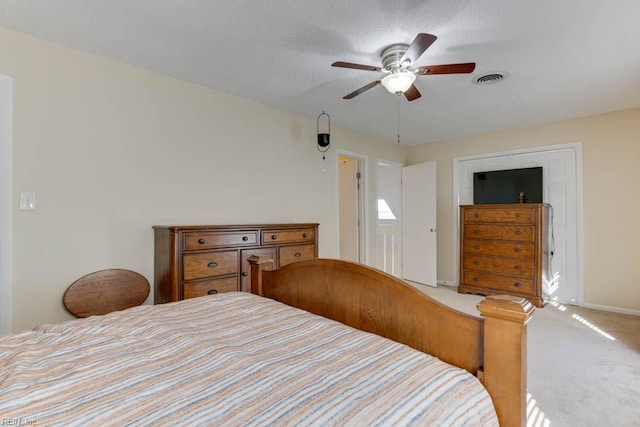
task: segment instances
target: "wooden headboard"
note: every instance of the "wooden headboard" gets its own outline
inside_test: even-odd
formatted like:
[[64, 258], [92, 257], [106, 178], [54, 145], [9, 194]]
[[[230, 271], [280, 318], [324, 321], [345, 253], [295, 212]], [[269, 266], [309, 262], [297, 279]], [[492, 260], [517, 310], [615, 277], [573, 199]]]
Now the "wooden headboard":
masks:
[[359, 264], [335, 259], [315, 259], [296, 262], [268, 272], [273, 260], [253, 257], [249, 260], [251, 267], [252, 292], [284, 303], [405, 344], [477, 375], [490, 393], [502, 426], [524, 425], [526, 408], [526, 324], [535, 308], [525, 299], [507, 296], [491, 296], [480, 302], [478, 308], [484, 319], [460, 312], [436, 301], [400, 280], [381, 271]]

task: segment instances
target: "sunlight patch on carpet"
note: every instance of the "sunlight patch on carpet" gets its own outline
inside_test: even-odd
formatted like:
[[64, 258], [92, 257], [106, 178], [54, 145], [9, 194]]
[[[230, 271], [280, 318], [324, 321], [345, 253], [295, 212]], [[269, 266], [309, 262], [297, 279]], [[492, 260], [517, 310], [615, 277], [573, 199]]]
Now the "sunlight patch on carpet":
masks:
[[[572, 318], [577, 321], [610, 340], [616, 341], [616, 338], [609, 334], [604, 331], [577, 314], [572, 314]], [[550, 301], [549, 304], [557, 309], [562, 312], [566, 311], [568, 308], [561, 304], [556, 301]]]
[[526, 427], [547, 427], [551, 426], [551, 421], [546, 417], [544, 412], [538, 407], [537, 402], [530, 393], [527, 393]]
[[611, 340], [615, 342], [616, 338], [607, 333], [602, 330], [577, 314], [573, 314], [572, 318], [576, 320], [585, 325], [594, 331]]

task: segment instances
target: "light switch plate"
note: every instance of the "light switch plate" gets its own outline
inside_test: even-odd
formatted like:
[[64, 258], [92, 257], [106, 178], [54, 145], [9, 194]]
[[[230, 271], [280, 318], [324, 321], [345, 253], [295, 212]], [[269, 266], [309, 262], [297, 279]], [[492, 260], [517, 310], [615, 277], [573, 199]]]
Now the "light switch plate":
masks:
[[20, 193], [20, 210], [35, 210], [35, 193]]

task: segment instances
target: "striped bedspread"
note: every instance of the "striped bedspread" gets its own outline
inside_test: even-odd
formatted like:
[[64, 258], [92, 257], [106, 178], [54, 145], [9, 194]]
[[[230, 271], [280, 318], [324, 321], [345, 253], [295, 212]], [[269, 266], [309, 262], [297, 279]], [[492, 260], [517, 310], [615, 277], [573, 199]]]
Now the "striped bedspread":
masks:
[[246, 293], [227, 293], [157, 306], [142, 306], [102, 316], [70, 321], [0, 338], [0, 423], [18, 425], [109, 425], [270, 426], [316, 425], [357, 426], [417, 425], [421, 426], [498, 425], [495, 412], [487, 392], [473, 375], [405, 346], [274, 301]]

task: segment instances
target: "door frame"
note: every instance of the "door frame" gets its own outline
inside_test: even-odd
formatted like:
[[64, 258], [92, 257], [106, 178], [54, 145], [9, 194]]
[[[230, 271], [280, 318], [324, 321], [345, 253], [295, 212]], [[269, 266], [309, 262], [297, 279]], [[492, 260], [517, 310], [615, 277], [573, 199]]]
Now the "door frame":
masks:
[[13, 148], [12, 140], [13, 136], [13, 80], [10, 76], [0, 75], [0, 334], [9, 334], [12, 330], [12, 205], [12, 170]]
[[543, 153], [561, 150], [572, 149], [575, 153], [576, 187], [576, 245], [577, 249], [576, 260], [576, 304], [584, 307], [584, 280], [583, 275], [584, 271], [583, 254], [583, 187], [582, 142], [577, 142], [542, 146], [513, 150], [480, 154], [454, 158], [453, 163], [453, 210], [454, 222], [453, 226], [454, 244], [454, 276], [456, 283], [460, 283], [460, 247], [459, 243], [460, 235], [459, 201], [460, 193], [460, 163], [465, 161], [482, 160], [498, 157]]
[[336, 219], [336, 233], [338, 237], [336, 241], [336, 252], [340, 257], [340, 208], [339, 204], [340, 196], [339, 167], [339, 160], [341, 156], [352, 158], [358, 161], [361, 177], [360, 182], [361, 186], [358, 199], [359, 213], [359, 228], [358, 232], [360, 249], [359, 254], [359, 262], [369, 265], [369, 249], [367, 244], [368, 240], [367, 237], [369, 232], [368, 221], [369, 205], [364, 202], [368, 199], [365, 195], [368, 190], [367, 179], [368, 181], [368, 172], [367, 168], [368, 162], [368, 156], [362, 154], [339, 149], [336, 152], [335, 168]]

